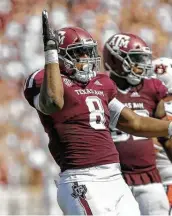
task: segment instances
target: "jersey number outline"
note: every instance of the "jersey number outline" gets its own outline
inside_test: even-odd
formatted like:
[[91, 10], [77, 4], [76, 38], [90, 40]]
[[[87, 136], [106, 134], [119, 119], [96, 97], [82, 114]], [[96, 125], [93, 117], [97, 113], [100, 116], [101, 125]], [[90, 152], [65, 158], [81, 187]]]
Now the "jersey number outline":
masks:
[[104, 110], [101, 99], [96, 96], [89, 96], [87, 97], [86, 97], [85, 101], [89, 111], [90, 112], [89, 117], [89, 123], [91, 127], [97, 130], [101, 130], [106, 129], [105, 123], [106, 121], [104, 113]]

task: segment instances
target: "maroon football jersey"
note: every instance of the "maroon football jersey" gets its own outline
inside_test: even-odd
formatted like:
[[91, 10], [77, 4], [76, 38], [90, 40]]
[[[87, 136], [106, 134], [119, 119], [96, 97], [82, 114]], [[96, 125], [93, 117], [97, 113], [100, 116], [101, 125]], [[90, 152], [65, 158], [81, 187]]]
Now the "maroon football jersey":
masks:
[[[103, 74], [99, 74], [86, 85], [79, 84], [73, 81], [68, 77], [62, 75], [64, 90], [64, 106], [62, 110], [50, 115], [45, 115], [38, 111], [42, 123], [50, 139], [49, 148], [51, 153], [56, 161], [60, 166], [62, 171], [73, 168], [81, 168], [99, 165], [119, 162], [118, 155], [109, 131], [109, 117], [108, 103], [117, 95], [116, 87], [109, 78], [109, 77]], [[44, 71], [42, 70], [31, 75], [26, 82], [24, 94], [30, 105], [34, 107], [34, 97], [39, 94], [42, 81], [43, 81]]]
[[[156, 169], [156, 160], [155, 153], [153, 145], [153, 142], [151, 138], [137, 137], [117, 130], [113, 130], [112, 135], [113, 139], [119, 153], [120, 162], [121, 164], [121, 168], [124, 174], [125, 179], [126, 179], [128, 184], [141, 184], [155, 181], [159, 182], [160, 180], [159, 175]], [[167, 89], [159, 80], [155, 79], [145, 79], [142, 84], [136, 87], [133, 87], [124, 91], [119, 90], [118, 92], [117, 99], [133, 110], [135, 112], [140, 115], [154, 117], [154, 113], [156, 109], [158, 103], [161, 99], [165, 97], [167, 93]], [[135, 179], [136, 175], [131, 174], [138, 173], [142, 173], [147, 172], [146, 178], [143, 176], [137, 176], [139, 179]], [[127, 175], [129, 173], [132, 175]]]

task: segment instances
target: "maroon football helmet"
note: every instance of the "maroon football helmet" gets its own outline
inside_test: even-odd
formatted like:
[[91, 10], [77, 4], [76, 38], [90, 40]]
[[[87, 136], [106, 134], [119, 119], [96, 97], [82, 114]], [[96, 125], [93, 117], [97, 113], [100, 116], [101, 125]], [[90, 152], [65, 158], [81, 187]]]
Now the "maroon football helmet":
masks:
[[[100, 58], [98, 54], [97, 47], [97, 42], [93, 40], [92, 36], [85, 30], [81, 28], [75, 27], [68, 27], [55, 31], [55, 35], [59, 43], [59, 49], [60, 69], [63, 73], [68, 75], [72, 78], [80, 82], [85, 83], [89, 81], [91, 79], [97, 75], [95, 74], [99, 71], [100, 65]], [[78, 65], [80, 66], [78, 69]]]
[[[151, 74], [152, 66], [152, 52], [145, 42], [142, 39], [135, 35], [131, 34], [122, 33], [120, 34], [116, 34], [111, 37], [105, 44], [103, 52], [104, 64], [105, 69], [119, 77], [126, 79], [129, 84], [133, 85], [137, 85], [141, 82], [142, 78], [144, 78], [150, 74]], [[140, 75], [136, 74], [133, 70], [133, 67], [136, 67], [142, 70], [142, 74]]]

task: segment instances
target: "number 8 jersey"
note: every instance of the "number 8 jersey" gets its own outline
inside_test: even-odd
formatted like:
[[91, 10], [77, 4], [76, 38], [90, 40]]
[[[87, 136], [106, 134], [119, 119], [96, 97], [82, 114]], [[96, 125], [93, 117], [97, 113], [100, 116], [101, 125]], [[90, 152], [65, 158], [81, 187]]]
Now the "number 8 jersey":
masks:
[[44, 70], [40, 70], [30, 75], [30, 77], [26, 80], [24, 92], [25, 97], [31, 106], [36, 108], [43, 126], [45, 130], [48, 134], [50, 139], [49, 148], [52, 155], [56, 161], [60, 166], [62, 171], [69, 169], [82, 168], [119, 162], [118, 154], [109, 131], [109, 120], [110, 116], [108, 108], [108, 104], [116, 97], [116, 87], [109, 78], [109, 77], [103, 74], [99, 74], [86, 85], [79, 84], [66, 76], [62, 75], [64, 90], [64, 106], [62, 110], [50, 115], [46, 115], [41, 112], [40, 111], [36, 101], [40, 91], [40, 87], [43, 81]]

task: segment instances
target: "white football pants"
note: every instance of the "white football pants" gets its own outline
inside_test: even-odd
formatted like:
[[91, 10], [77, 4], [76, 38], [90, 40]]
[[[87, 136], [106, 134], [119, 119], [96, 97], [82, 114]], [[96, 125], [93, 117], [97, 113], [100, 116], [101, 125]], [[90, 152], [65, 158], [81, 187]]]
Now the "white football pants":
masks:
[[139, 208], [137, 203], [133, 196], [131, 191], [125, 182], [121, 175], [120, 168], [119, 164], [115, 164], [104, 165], [83, 169], [67, 170], [60, 174], [60, 180], [58, 183], [57, 197], [59, 205], [65, 215], [97, 215], [130, 216], [139, 216], [140, 214]]
[[168, 199], [162, 184], [160, 183], [153, 183], [151, 184], [135, 186], [132, 186], [131, 189], [136, 200], [138, 202], [141, 214], [142, 215], [168, 215], [169, 213], [169, 204]]

